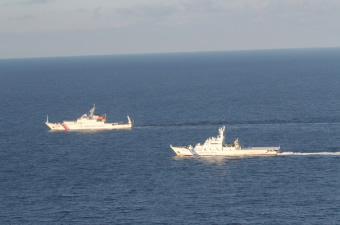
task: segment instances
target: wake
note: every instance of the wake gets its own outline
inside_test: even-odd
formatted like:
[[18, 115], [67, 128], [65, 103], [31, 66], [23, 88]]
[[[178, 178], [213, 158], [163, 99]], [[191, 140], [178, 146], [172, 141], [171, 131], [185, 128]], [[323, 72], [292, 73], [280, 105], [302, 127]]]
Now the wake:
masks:
[[321, 152], [307, 153], [291, 152], [280, 152], [282, 153], [278, 153], [278, 155], [301, 155], [299, 156], [308, 155], [331, 155], [340, 156], [340, 152]]

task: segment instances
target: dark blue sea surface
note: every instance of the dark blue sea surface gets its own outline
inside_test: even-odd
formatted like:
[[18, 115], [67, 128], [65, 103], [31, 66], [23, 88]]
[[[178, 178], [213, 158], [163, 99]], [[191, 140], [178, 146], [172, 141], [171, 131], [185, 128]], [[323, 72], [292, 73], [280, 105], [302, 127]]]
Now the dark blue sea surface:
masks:
[[[340, 48], [304, 49], [135, 55], [17, 59], [5, 59], [0, 61], [0, 224], [340, 224]], [[243, 146], [281, 146], [281, 154], [273, 157], [177, 157], [168, 145], [193, 145], [217, 134], [221, 125], [226, 125], [226, 141], [231, 142], [238, 137]], [[51, 132], [45, 124], [47, 113], [51, 122], [61, 122], [65, 120], [75, 120], [92, 108], [96, 103], [96, 114], [106, 114], [109, 122], [127, 121], [126, 115], [136, 121], [132, 130], [71, 132]]]

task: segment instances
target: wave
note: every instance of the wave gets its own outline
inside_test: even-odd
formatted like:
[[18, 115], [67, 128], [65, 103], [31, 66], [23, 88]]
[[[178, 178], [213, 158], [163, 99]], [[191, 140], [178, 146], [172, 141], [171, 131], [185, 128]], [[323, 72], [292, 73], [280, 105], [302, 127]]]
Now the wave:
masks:
[[318, 152], [308, 153], [292, 152], [280, 152], [282, 153], [278, 153], [278, 155], [301, 155], [299, 156], [308, 155], [340, 155], [340, 152]]
[[154, 128], [185, 127], [190, 127], [211, 126], [219, 126], [224, 125], [231, 126], [240, 125], [238, 126], [259, 125], [297, 125], [301, 124], [310, 125], [329, 125], [340, 124], [340, 122], [302, 122], [304, 121], [299, 122], [279, 121], [273, 121], [243, 122], [235, 122], [233, 123], [229, 121], [214, 121], [210, 122], [206, 121], [202, 121], [200, 122], [184, 123], [164, 124], [155, 124], [137, 125], [133, 127], [136, 128]]
[[191, 127], [204, 126], [208, 126], [221, 125], [223, 124], [206, 123], [185, 123], [181, 124], [164, 124], [156, 125], [147, 125], [135, 126], [132, 128], [164, 128], [181, 127]]

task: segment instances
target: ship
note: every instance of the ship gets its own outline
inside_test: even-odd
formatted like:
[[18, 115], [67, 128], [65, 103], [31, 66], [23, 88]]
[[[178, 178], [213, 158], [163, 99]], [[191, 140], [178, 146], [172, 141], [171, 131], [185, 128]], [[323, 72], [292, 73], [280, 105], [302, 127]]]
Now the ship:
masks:
[[123, 129], [131, 129], [132, 127], [132, 123], [129, 116], [127, 116], [128, 121], [127, 123], [119, 122], [112, 123], [106, 122], [106, 114], [102, 115], [103, 116], [96, 115], [94, 114], [95, 108], [95, 104], [91, 110], [89, 115], [85, 114], [83, 115], [75, 121], [64, 121], [61, 123], [50, 123], [48, 120], [48, 116], [47, 114], [47, 119], [45, 123], [51, 130], [102, 130]]
[[186, 146], [174, 146], [170, 145], [171, 149], [179, 156], [263, 156], [273, 156], [278, 154], [280, 150], [280, 147], [259, 147], [243, 148], [240, 144], [238, 138], [233, 142], [229, 144], [224, 142], [225, 137], [224, 136], [225, 126], [219, 128], [219, 136], [215, 137], [208, 138], [202, 146], [199, 142], [194, 148], [192, 145]]

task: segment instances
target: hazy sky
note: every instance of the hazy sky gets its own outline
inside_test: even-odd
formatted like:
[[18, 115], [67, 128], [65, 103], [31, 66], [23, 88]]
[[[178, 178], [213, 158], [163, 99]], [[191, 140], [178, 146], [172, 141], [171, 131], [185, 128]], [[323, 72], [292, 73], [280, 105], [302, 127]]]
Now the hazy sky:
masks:
[[287, 48], [330, 47], [340, 47], [340, 0], [0, 0], [0, 58], [16, 58], [58, 56], [96, 55], [142, 53], [208, 51]]

